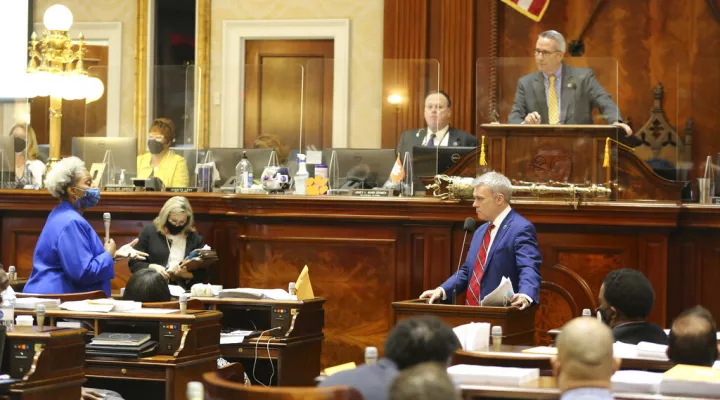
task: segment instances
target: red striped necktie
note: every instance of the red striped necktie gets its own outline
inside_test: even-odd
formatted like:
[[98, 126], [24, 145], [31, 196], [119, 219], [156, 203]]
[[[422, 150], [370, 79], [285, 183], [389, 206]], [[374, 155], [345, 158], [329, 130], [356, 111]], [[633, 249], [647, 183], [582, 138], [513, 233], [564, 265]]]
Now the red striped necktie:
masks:
[[480, 284], [483, 274], [488, 253], [488, 249], [490, 244], [491, 232], [495, 226], [491, 223], [488, 227], [483, 237], [482, 244], [476, 257], [474, 266], [466, 294], [466, 305], [476, 306], [480, 306]]

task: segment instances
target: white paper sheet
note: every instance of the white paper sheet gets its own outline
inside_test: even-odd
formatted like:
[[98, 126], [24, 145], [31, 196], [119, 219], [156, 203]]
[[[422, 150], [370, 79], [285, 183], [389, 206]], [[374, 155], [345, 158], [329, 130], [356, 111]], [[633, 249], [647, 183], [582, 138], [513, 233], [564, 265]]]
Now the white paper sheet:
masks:
[[60, 308], [65, 310], [77, 312], [96, 312], [105, 313], [109, 312], [114, 308], [114, 304], [90, 304], [86, 301], [70, 301], [61, 304]]
[[514, 290], [511, 282], [507, 277], [503, 277], [498, 287], [485, 297], [485, 298], [481, 300], [481, 306], [495, 306], [502, 307], [509, 306], [511, 298], [515, 295]]
[[135, 314], [164, 314], [177, 313], [181, 310], [177, 309], [173, 309], [153, 308], [139, 308], [141, 309], [133, 310], [132, 313]]

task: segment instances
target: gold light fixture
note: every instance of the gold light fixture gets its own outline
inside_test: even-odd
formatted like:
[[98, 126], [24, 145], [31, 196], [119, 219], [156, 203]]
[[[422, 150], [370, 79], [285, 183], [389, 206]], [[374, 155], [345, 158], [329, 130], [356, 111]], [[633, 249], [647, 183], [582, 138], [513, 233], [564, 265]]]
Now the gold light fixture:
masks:
[[88, 103], [100, 99], [104, 92], [104, 85], [100, 79], [93, 77], [89, 77], [84, 65], [84, 59], [86, 51], [84, 37], [81, 32], [78, 38], [76, 50], [68, 33], [73, 21], [73, 15], [66, 6], [58, 4], [50, 7], [44, 13], [43, 21], [46, 29], [41, 40], [37, 41], [37, 34], [33, 32], [29, 45], [29, 59], [26, 77], [27, 97], [37, 97], [50, 96], [50, 105], [49, 109], [50, 121], [49, 125], [50, 163], [59, 160], [60, 154], [62, 111], [62, 100], [76, 100], [85, 99]]

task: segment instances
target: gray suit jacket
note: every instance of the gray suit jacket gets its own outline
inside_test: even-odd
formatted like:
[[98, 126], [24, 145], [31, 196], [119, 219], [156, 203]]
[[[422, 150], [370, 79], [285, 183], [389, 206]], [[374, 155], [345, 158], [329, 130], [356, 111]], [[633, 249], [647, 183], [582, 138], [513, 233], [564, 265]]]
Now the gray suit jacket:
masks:
[[[611, 97], [597, 81], [591, 69], [570, 67], [563, 63], [561, 91], [561, 124], [593, 124], [592, 113], [593, 108], [597, 107], [608, 124], [623, 120], [618, 108]], [[514, 102], [507, 122], [519, 125], [530, 112], [537, 112], [541, 115], [541, 124], [549, 124], [548, 111], [543, 74], [538, 70], [519, 79]]]
[[[418, 130], [412, 130], [404, 131], [402, 134], [398, 144], [397, 150], [400, 154], [402, 160], [406, 151], [412, 155], [412, 148], [415, 146], [421, 146], [426, 134], [426, 127]], [[473, 147], [477, 146], [477, 138], [474, 136], [464, 131], [451, 127], [448, 130], [448, 146], [457, 147]]]

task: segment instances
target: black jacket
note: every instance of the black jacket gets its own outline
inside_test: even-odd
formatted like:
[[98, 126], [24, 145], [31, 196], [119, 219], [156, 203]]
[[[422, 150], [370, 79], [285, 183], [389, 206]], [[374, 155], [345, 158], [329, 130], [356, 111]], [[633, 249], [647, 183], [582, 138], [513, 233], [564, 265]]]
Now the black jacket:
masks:
[[665, 345], [668, 345], [668, 337], [665, 333], [662, 328], [655, 324], [647, 322], [632, 322], [630, 323], [623, 323], [612, 328], [612, 331], [615, 341], [619, 341], [624, 343], [636, 345], [640, 342], [648, 342]]
[[[148, 253], [146, 260], [133, 260], [129, 262], [129, 268], [134, 273], [144, 268], [148, 268], [150, 264], [157, 264], [163, 266], [167, 264], [170, 252], [166, 238], [162, 233], [158, 232], [153, 224], [149, 224], [144, 226], [139, 236], [139, 240], [134, 249]], [[196, 232], [189, 231], [187, 234], [184, 256], [186, 256], [193, 250], [202, 248], [204, 245], [204, 238]], [[207, 276], [207, 270], [197, 270], [193, 272], [194, 278], [188, 281], [175, 281], [187, 289], [194, 284], [204, 282]]]

